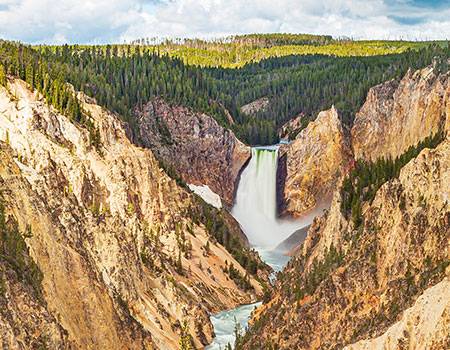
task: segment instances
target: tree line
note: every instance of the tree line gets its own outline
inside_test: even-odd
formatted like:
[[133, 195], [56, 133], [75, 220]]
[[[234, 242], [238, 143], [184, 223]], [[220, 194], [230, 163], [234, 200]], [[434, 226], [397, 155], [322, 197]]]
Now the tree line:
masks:
[[[303, 127], [316, 117], [319, 111], [330, 108], [333, 103], [339, 111], [345, 123], [351, 125], [355, 112], [360, 108], [370, 87], [390, 79], [397, 79], [404, 75], [408, 68], [416, 69], [430, 64], [434, 57], [450, 58], [449, 46], [430, 44], [418, 50], [408, 50], [400, 54], [360, 57], [337, 57], [326, 55], [295, 55], [268, 59], [246, 65], [237, 69], [199, 67], [185, 64], [182, 59], [170, 57], [157, 48], [131, 45], [84, 46], [75, 45], [30, 47], [18, 43], [0, 42], [0, 83], [8, 75], [18, 76], [43, 93], [47, 101], [76, 121], [88, 124], [90, 119], [81, 109], [66, 83], [71, 83], [75, 88], [96, 99], [99, 104], [116, 113], [136, 131], [135, 111], [153, 98], [161, 97], [171, 104], [185, 106], [212, 116], [223, 126], [232, 129], [238, 137], [249, 144], [271, 144], [278, 141], [277, 130], [282, 124], [299, 114], [305, 115]], [[240, 107], [261, 97], [268, 97], [269, 107], [252, 115], [243, 114]], [[228, 121], [227, 110], [231, 113], [235, 123]]]
[[404, 153], [395, 159], [383, 157], [375, 161], [358, 160], [350, 173], [344, 180], [341, 189], [341, 194], [342, 198], [341, 205], [341, 211], [347, 219], [351, 219], [356, 228], [360, 226], [363, 222], [362, 211], [362, 206], [364, 202], [372, 202], [378, 190], [383, 184], [392, 179], [399, 177], [400, 171], [409, 161], [418, 156], [421, 151], [426, 148], [434, 148], [441, 143], [445, 136], [445, 132], [441, 129], [434, 135], [429, 136], [414, 146], [410, 146]]

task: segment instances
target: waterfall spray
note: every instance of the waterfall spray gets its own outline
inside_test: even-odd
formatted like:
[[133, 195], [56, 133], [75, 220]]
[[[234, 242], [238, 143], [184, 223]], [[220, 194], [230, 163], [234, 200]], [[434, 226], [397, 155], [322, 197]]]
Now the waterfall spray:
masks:
[[252, 157], [248, 165], [242, 174], [236, 197], [236, 202], [231, 212], [241, 225], [251, 244], [256, 247], [263, 249], [268, 249], [273, 248], [296, 230], [303, 225], [297, 221], [278, 219], [276, 211], [276, 182], [278, 155], [278, 146], [272, 146], [270, 147], [258, 147], [252, 148]]

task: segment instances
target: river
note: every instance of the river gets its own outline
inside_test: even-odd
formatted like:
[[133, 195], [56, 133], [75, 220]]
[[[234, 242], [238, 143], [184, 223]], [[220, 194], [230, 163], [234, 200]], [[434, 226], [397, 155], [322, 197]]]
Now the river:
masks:
[[[250, 243], [260, 254], [261, 258], [277, 272], [282, 270], [289, 258], [281, 253], [273, 250], [277, 245], [288, 237], [296, 230], [306, 225], [304, 221], [284, 220], [278, 219], [276, 213], [276, 182], [278, 155], [278, 146], [270, 146], [266, 147], [252, 147], [252, 158], [242, 174], [238, 187], [235, 204], [232, 209], [231, 213], [240, 224]], [[244, 305], [231, 310], [221, 312], [210, 317], [216, 336], [211, 344], [205, 350], [214, 350], [225, 349], [228, 343], [233, 345], [235, 339], [234, 332], [237, 321], [242, 329], [246, 329], [252, 311], [262, 303]]]

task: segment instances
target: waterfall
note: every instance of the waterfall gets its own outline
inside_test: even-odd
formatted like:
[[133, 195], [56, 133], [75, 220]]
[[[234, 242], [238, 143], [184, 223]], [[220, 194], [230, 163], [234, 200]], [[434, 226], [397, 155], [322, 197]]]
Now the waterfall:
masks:
[[[278, 157], [278, 145], [268, 147], [258, 147], [252, 148], [252, 156], [249, 163], [242, 173], [236, 196], [236, 202], [232, 209], [231, 213], [240, 224], [251, 245], [257, 249], [262, 259], [276, 271], [280, 271], [290, 258], [281, 253], [273, 250], [279, 243], [288, 237], [296, 230], [304, 226], [304, 222], [291, 220], [282, 220], [277, 218], [276, 207], [276, 181]], [[224, 349], [227, 344], [233, 344], [235, 339], [234, 332], [235, 322], [239, 323], [245, 329], [251, 312], [259, 303], [242, 306], [210, 316], [217, 336], [211, 344], [205, 348], [209, 350], [215, 350]]]
[[301, 223], [290, 220], [277, 219], [276, 206], [276, 182], [278, 155], [278, 146], [271, 146], [269, 147], [258, 147], [252, 148], [252, 156], [248, 165], [242, 173], [236, 196], [236, 202], [231, 212], [241, 225], [251, 244], [261, 250], [270, 250], [290, 235], [297, 229], [301, 227]]

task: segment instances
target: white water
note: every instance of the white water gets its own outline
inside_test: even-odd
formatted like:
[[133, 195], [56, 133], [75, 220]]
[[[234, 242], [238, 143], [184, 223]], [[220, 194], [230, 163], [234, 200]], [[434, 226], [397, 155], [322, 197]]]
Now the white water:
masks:
[[252, 304], [244, 305], [231, 310], [221, 312], [210, 317], [210, 319], [213, 325], [216, 337], [214, 338], [213, 343], [206, 347], [207, 350], [222, 350], [226, 348], [227, 344], [233, 345], [235, 341], [235, 331], [236, 323], [239, 323], [241, 331], [247, 328], [250, 314], [255, 308], [261, 305], [261, 302]]
[[[306, 225], [303, 221], [283, 220], [277, 219], [276, 206], [276, 181], [278, 154], [278, 146], [261, 148], [252, 148], [252, 157], [247, 167], [242, 173], [236, 196], [236, 202], [231, 212], [240, 224], [251, 245], [255, 247], [264, 261], [272, 267], [276, 273], [281, 270], [290, 258], [272, 250], [296, 230]], [[236, 322], [240, 323], [241, 329], [246, 329], [251, 312], [261, 303], [246, 305], [211, 316], [211, 320], [216, 335], [212, 344], [205, 348], [209, 350], [215, 350], [224, 349], [229, 342], [232, 346], [235, 340], [234, 331]]]
[[288, 237], [297, 229], [302, 228], [302, 222], [291, 220], [281, 220], [277, 218], [276, 211], [276, 180], [278, 156], [278, 147], [276, 146], [261, 148], [252, 148], [252, 157], [248, 165], [242, 174], [236, 196], [236, 203], [232, 209], [231, 213], [241, 225], [251, 244], [259, 250], [269, 250], [274, 248], [281, 242]]

